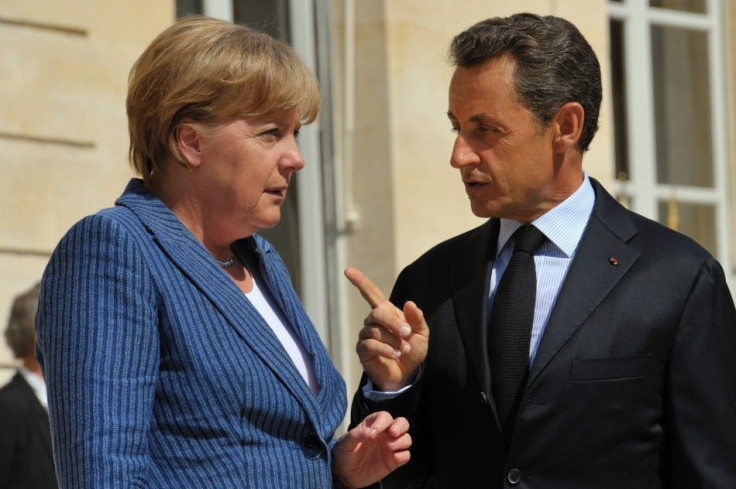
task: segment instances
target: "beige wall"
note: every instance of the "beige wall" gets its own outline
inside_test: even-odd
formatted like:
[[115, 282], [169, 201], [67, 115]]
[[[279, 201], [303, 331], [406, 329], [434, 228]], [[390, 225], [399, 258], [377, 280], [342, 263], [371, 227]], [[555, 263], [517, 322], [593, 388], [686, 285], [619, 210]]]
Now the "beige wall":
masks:
[[[124, 106], [128, 72], [136, 57], [157, 33], [172, 22], [174, 15], [173, 1], [123, 0], [78, 0], [67, 2], [48, 0], [1, 0], [0, 5], [0, 113], [0, 152], [3, 156], [0, 185], [0, 328], [4, 331], [12, 298], [40, 278], [49, 254], [64, 232], [81, 217], [113, 203], [132, 174], [127, 163], [127, 127]], [[2, 336], [0, 340], [0, 365], [13, 362]], [[8, 373], [0, 368], [0, 378]]]
[[[354, 160], [357, 204], [361, 215], [361, 227], [347, 238], [347, 262], [365, 270], [387, 295], [398, 272], [434, 244], [480, 224], [481, 220], [472, 215], [457, 172], [448, 165], [454, 137], [447, 119], [447, 90], [452, 71], [447, 60], [447, 49], [452, 37], [474, 23], [488, 17], [503, 16], [522, 11], [563, 16], [577, 25], [597, 52], [602, 65], [605, 89], [600, 129], [584, 162], [589, 173], [608, 184], [613, 173], [611, 116], [608, 106], [608, 31], [607, 0], [538, 0], [490, 1], [484, 0], [401, 0], [368, 1], [356, 0], [356, 119]], [[353, 344], [368, 308], [357, 293], [351, 289], [347, 296], [347, 315]], [[350, 386], [358, 379], [360, 368], [356, 360], [343, 372]], [[345, 1], [335, 1], [339, 13]], [[338, 15], [338, 36], [343, 33]]]

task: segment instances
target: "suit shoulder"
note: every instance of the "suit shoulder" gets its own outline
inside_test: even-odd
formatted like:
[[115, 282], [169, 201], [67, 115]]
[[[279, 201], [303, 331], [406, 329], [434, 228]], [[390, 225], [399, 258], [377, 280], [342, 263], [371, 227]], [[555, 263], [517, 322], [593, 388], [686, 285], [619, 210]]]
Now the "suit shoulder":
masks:
[[32, 390], [17, 373], [10, 381], [0, 388], [0, 407], [5, 411], [20, 412], [24, 410], [25, 400], [29, 394], [33, 395]]
[[488, 231], [489, 221], [477, 227], [445, 240], [437, 244], [422, 254], [413, 262], [408, 265], [405, 269], [412, 269], [417, 268], [449, 259], [470, 245], [480, 240], [484, 239]]
[[135, 219], [132, 213], [124, 208], [120, 207], [112, 207], [103, 209], [93, 214], [83, 217], [72, 225], [66, 232], [62, 238], [61, 242], [68, 240], [108, 238], [111, 235], [118, 234], [123, 228], [134, 229], [132, 220]]
[[695, 261], [713, 260], [712, 254], [691, 238], [658, 222], [625, 208], [595, 180], [591, 179], [596, 193], [595, 207], [591, 219], [596, 219], [614, 235], [641, 252], [644, 256], [654, 256], [668, 260], [679, 259], [691, 263], [691, 259]]
[[631, 241], [632, 245], [639, 248], [643, 251], [647, 251], [664, 256], [675, 256], [681, 259], [698, 261], [711, 260], [715, 259], [711, 253], [689, 236], [674, 230], [660, 223], [630, 211], [633, 221], [639, 232]]
[[[482, 249], [487, 246], [491, 231], [491, 221], [487, 221], [482, 225], [441, 242], [431, 248], [403, 269], [397, 278], [394, 288], [397, 298], [403, 291], [412, 290], [415, 294], [418, 289], [424, 291], [431, 290], [436, 292], [450, 284], [454, 266], [464, 269], [478, 265], [483, 253]], [[435, 283], [437, 287], [425, 287], [429, 283]]]

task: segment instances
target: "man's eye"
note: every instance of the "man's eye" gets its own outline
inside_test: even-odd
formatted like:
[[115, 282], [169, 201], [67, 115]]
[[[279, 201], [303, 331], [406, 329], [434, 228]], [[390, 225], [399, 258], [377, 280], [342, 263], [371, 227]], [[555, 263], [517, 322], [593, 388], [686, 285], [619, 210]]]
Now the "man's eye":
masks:
[[451, 129], [452, 132], [456, 133], [460, 131], [460, 128], [456, 126], [452, 126]]
[[483, 135], [492, 134], [497, 134], [500, 132], [497, 127], [484, 126], [480, 126], [476, 129], [478, 133]]

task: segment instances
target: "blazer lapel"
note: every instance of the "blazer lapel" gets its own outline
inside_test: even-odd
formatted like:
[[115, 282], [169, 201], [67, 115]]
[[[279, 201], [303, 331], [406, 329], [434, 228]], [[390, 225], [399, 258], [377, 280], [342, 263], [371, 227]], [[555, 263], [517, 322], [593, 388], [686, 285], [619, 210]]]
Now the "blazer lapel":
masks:
[[[116, 203], [127, 207], [134, 212], [154, 238], [160, 248], [177, 267], [220, 312], [241, 338], [261, 360], [281, 381], [303, 407], [315, 426], [320, 426], [318, 419], [320, 411], [314, 396], [276, 336], [247, 298], [219, 267], [208, 252], [161, 201], [145, 189], [141, 181], [133, 179], [123, 195]], [[276, 301], [282, 303], [277, 295]]]
[[550, 316], [530, 371], [528, 385], [532, 384], [557, 353], [599, 305], [627, 272], [638, 258], [640, 252], [626, 244], [636, 233], [636, 228], [623, 207], [610, 196], [595, 180], [591, 179], [596, 193], [596, 203], [592, 214], [557, 300]]
[[[319, 399], [323, 398], [330, 390], [330, 383], [334, 369], [330, 361], [323, 344], [297, 297], [288, 276], [283, 273], [283, 266], [276, 262], [281, 260], [269, 244], [260, 238], [251, 237], [234, 243], [233, 248], [242, 260], [257, 259], [260, 274], [272, 295], [281, 308], [283, 313], [309, 355], [313, 363], [315, 376], [320, 386]], [[294, 370], [311, 398], [313, 395], [290, 360]], [[318, 354], [321, 350], [325, 350], [323, 354]]]
[[[492, 265], [495, 258], [498, 234], [500, 226], [498, 219], [492, 219], [469, 236], [464, 249], [455, 257], [452, 272], [452, 290], [457, 324], [466, 350], [470, 358], [481, 385], [482, 391], [490, 401], [491, 392], [491, 377], [487, 347], [487, 329], [488, 295]], [[488, 403], [495, 409], [493, 401]]]

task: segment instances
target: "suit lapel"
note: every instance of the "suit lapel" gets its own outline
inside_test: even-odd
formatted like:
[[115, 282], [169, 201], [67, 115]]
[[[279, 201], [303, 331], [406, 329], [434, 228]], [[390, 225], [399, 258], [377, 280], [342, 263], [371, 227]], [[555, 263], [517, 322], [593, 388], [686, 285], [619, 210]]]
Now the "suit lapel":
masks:
[[[164, 204], [147, 190], [139, 180], [132, 180], [122, 197], [116, 203], [129, 208], [142, 222], [160, 248], [177, 267], [220, 312], [240, 337], [285, 386], [303, 407], [316, 426], [320, 426], [318, 419], [320, 410], [314, 396], [276, 336], [247, 298], [220, 268], [207, 251]], [[282, 304], [280, 296], [275, 296], [276, 301]], [[287, 312], [283, 311], [289, 320], [293, 319]]]
[[487, 307], [491, 268], [495, 258], [499, 224], [498, 219], [493, 219], [469, 235], [464, 247], [454, 259], [452, 271], [452, 287], [457, 325], [466, 350], [470, 358], [484, 394], [490, 399], [491, 383], [487, 345]]
[[591, 179], [596, 193], [596, 201], [592, 216], [589, 221], [549, 319], [539, 346], [529, 377], [528, 385], [532, 384], [544, 369], [565, 344], [612, 290], [639, 257], [639, 251], [626, 244], [636, 233], [636, 228], [623, 207], [614, 200], [595, 180]]

